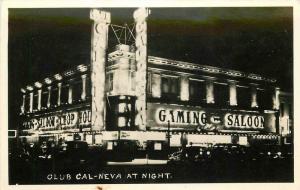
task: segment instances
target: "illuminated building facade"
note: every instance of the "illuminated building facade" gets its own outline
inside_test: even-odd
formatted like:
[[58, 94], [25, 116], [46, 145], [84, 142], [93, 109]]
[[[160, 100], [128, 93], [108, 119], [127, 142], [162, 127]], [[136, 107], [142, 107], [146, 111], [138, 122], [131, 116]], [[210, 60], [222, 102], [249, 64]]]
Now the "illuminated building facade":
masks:
[[147, 29], [146, 20], [150, 13], [149, 9], [138, 9], [134, 14], [136, 24], [135, 45], [118, 44], [115, 50], [106, 55], [108, 39], [108, 26], [110, 22], [110, 13], [93, 9], [91, 13], [91, 18], [94, 22], [92, 32], [91, 65], [79, 65], [66, 71], [51, 76], [21, 89], [23, 101], [20, 114], [23, 120], [20, 130], [20, 136], [25, 137], [30, 142], [38, 142], [42, 139], [52, 140], [57, 143], [61, 139], [65, 141], [80, 140], [85, 141], [90, 145], [100, 145], [112, 149], [109, 141], [120, 140], [128, 140], [137, 141], [145, 147], [154, 145], [154, 149], [163, 150], [166, 143], [173, 147], [179, 147], [189, 145], [215, 144], [219, 143], [238, 144], [249, 146], [253, 143], [278, 144], [282, 135], [288, 136], [291, 132], [291, 123], [284, 125], [284, 118], [288, 118], [289, 123], [292, 118], [285, 110], [292, 108], [281, 107], [280, 101], [284, 99], [275, 80], [258, 75], [244, 72], [191, 63], [147, 55]]

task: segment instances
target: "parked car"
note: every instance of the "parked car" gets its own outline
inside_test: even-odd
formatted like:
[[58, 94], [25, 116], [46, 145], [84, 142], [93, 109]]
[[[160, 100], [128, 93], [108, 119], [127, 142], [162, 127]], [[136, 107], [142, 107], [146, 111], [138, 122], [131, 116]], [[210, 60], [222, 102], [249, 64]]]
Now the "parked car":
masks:
[[286, 145], [282, 145], [281, 150], [282, 155], [280, 155], [284, 158], [289, 158], [287, 159], [293, 158], [293, 151], [294, 153], [293, 149], [293, 145], [291, 144], [284, 144]]
[[247, 151], [248, 147], [242, 145], [236, 144], [217, 144], [212, 147], [212, 153], [211, 158], [219, 160], [217, 159], [226, 160], [226, 159], [233, 160], [244, 161], [247, 157]]
[[211, 153], [211, 148], [205, 147], [199, 147], [198, 153], [195, 158], [196, 158], [197, 163], [198, 162], [202, 162], [207, 161], [210, 159], [211, 159], [212, 153], [211, 155], [212, 151]]
[[123, 140], [111, 140], [106, 142], [106, 146], [105, 155], [107, 160], [109, 161], [124, 162], [128, 162], [133, 160], [136, 156], [135, 156], [137, 153], [137, 147], [138, 141], [129, 140], [125, 140], [121, 139]]
[[250, 147], [248, 153], [252, 160], [267, 159], [279, 159], [283, 158], [282, 156], [281, 147], [278, 145], [270, 145], [266, 144], [268, 145], [258, 145]]
[[88, 146], [87, 142], [83, 141], [69, 141], [65, 142], [66, 146], [65, 148], [66, 150], [64, 154], [65, 154], [65, 161], [67, 162], [66, 164], [73, 166], [71, 167], [81, 164], [86, 163], [88, 154]]
[[180, 149], [179, 150], [172, 153], [168, 155], [168, 164], [179, 164], [183, 163], [183, 151], [184, 150]]
[[203, 146], [189, 146], [191, 147], [186, 147], [169, 155], [169, 158], [170, 162], [175, 162], [179, 163], [184, 162], [199, 162], [206, 161], [211, 158], [211, 149], [207, 147]]

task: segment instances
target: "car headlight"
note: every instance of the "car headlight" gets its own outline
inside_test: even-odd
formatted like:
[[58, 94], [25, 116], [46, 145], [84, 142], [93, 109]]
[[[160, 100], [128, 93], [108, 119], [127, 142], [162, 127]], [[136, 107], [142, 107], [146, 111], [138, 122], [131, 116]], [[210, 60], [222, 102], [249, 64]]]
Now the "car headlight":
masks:
[[277, 153], [280, 157], [282, 153], [280, 152]]
[[198, 154], [203, 155], [203, 152], [202, 151]]
[[271, 155], [271, 152], [267, 152], [268, 155]]
[[210, 155], [210, 151], [205, 152], [208, 154], [206, 155]]

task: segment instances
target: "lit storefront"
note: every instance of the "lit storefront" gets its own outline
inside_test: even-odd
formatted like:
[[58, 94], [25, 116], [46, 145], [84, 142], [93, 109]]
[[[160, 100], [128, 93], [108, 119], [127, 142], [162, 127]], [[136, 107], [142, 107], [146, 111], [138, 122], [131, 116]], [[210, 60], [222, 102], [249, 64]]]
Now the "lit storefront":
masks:
[[283, 139], [283, 143], [287, 144], [291, 144], [293, 140], [293, 133], [294, 129], [293, 124], [293, 97], [291, 93], [282, 92], [281, 90], [279, 98], [280, 100], [280, 137], [281, 135]]

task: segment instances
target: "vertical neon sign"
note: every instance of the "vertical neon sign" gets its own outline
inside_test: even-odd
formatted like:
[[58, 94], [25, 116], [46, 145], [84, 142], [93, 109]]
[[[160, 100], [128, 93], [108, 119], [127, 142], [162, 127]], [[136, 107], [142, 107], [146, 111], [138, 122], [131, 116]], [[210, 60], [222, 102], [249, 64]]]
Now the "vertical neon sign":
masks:
[[145, 130], [146, 128], [146, 90], [147, 62], [147, 25], [146, 20], [150, 13], [149, 9], [144, 8], [140, 8], [135, 11], [133, 16], [134, 16], [136, 27], [136, 39], [135, 43], [136, 47], [136, 62], [137, 66], [136, 79], [136, 94], [137, 98], [136, 103], [137, 116], [135, 121], [137, 126], [141, 130]]
[[105, 72], [106, 54], [108, 43], [108, 27], [111, 21], [110, 13], [98, 10], [99, 9], [92, 9], [90, 12], [90, 19], [94, 20], [92, 27], [92, 31], [91, 54], [91, 67], [92, 99], [91, 107], [92, 113], [92, 130], [103, 130], [105, 127], [105, 112], [106, 108], [105, 97]]

